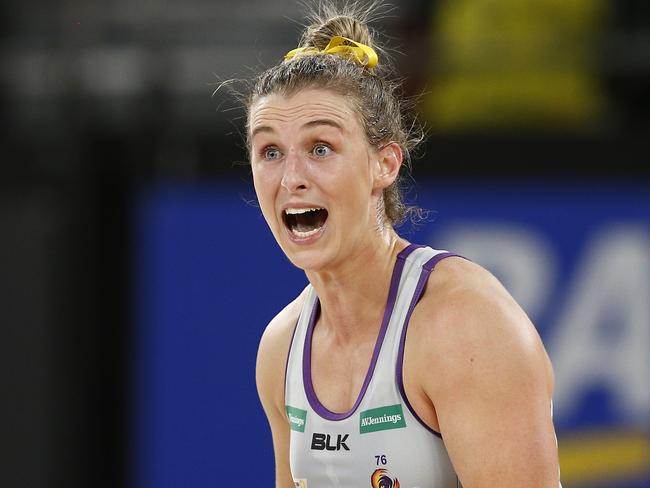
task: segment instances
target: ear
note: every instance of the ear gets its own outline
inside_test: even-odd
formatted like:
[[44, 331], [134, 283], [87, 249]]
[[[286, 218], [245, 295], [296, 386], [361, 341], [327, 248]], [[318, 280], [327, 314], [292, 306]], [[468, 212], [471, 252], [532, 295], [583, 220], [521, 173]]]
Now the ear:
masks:
[[381, 190], [388, 187], [397, 179], [403, 160], [403, 153], [401, 147], [395, 142], [392, 141], [378, 148], [376, 155], [377, 159], [375, 166], [374, 183], [373, 188]]

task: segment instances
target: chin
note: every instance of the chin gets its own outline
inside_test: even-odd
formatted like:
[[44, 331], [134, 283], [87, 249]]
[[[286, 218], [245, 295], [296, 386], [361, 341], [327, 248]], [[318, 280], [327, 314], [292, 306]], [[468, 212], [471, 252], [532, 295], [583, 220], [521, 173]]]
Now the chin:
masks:
[[291, 230], [288, 226], [281, 225], [275, 237], [281, 249], [294, 266], [307, 271], [320, 269], [325, 265], [328, 260], [327, 256], [327, 246], [329, 234], [328, 226], [326, 223], [317, 231], [311, 234], [305, 235], [298, 235]]
[[311, 271], [318, 271], [326, 268], [329, 261], [322, 250], [316, 249], [289, 249], [283, 248], [284, 253], [291, 263], [298, 268], [306, 272]]

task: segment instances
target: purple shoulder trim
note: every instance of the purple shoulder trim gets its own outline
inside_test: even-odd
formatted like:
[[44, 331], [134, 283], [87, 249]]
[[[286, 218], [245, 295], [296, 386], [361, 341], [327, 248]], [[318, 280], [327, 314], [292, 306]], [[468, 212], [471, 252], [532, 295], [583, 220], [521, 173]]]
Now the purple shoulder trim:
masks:
[[407, 397], [404, 386], [403, 377], [403, 363], [406, 335], [410, 319], [414, 309], [422, 295], [430, 274], [436, 265], [442, 260], [449, 257], [463, 257], [456, 254], [446, 252], [442, 252], [433, 257], [422, 266], [422, 270], [413, 296], [405, 318], [400, 340], [398, 355], [396, 363], [396, 375], [399, 391], [407, 407], [411, 413], [423, 427], [433, 434], [442, 439], [442, 435], [428, 426], [419, 416], [415, 411]]
[[361, 403], [372, 377], [395, 303], [400, 279], [406, 258], [416, 249], [424, 246], [411, 244], [398, 254], [393, 270], [388, 296], [383, 318], [369, 367], [363, 385], [353, 406], [348, 412], [339, 413], [331, 411], [321, 404], [314, 390], [311, 372], [311, 349], [313, 333], [317, 318], [320, 311], [320, 303], [317, 299], [311, 314], [305, 338], [303, 354], [303, 379], [305, 391], [309, 404], [316, 414], [325, 419], [334, 421], [343, 420], [351, 416]]

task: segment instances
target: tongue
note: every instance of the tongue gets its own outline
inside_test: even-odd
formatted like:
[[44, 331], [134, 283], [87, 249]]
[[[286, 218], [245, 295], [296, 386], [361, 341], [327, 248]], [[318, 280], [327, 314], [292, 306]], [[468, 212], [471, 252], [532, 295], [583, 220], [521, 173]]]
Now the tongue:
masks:
[[308, 232], [317, 227], [310, 225], [298, 223], [294, 228], [296, 230], [300, 232]]
[[296, 223], [294, 227], [297, 231], [302, 232], [308, 232], [318, 227], [319, 227], [318, 220], [320, 219], [316, 219], [314, 215], [307, 215], [313, 213], [308, 211], [308, 214], [304, 214], [297, 216]]
[[327, 214], [325, 211], [320, 210], [313, 212], [308, 212], [301, 214], [295, 215], [295, 223], [292, 227], [296, 230], [300, 232], [308, 232], [318, 228], [322, 227], [326, 218]]

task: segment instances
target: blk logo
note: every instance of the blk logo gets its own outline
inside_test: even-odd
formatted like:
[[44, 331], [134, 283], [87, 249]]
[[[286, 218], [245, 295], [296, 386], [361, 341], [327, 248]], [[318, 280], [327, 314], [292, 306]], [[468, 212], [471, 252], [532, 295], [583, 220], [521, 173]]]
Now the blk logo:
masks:
[[346, 451], [350, 450], [346, 443], [349, 434], [337, 434], [336, 440], [329, 434], [314, 433], [312, 438], [311, 449], [314, 450], [318, 450], [339, 451], [342, 449]]

